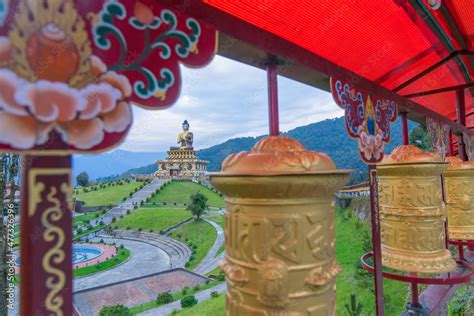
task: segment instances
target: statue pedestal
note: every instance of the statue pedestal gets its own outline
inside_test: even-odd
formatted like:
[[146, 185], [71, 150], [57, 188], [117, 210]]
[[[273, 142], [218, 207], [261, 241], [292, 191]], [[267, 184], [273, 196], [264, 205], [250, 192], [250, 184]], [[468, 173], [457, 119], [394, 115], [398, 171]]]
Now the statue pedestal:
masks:
[[197, 159], [196, 152], [193, 150], [179, 149], [173, 149], [173, 147], [167, 152], [167, 156], [166, 160], [160, 160], [156, 161], [158, 169], [154, 176], [162, 178], [197, 178], [204, 179], [206, 175], [208, 161], [201, 160]]

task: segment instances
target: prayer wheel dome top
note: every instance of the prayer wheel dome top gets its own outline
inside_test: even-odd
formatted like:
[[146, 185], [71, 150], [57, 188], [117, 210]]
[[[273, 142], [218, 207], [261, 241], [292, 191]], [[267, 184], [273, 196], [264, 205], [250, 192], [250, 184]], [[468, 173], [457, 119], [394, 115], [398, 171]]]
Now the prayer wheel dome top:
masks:
[[336, 169], [335, 163], [325, 154], [311, 151], [307, 149], [299, 142], [287, 136], [269, 136], [256, 143], [250, 152], [242, 152], [230, 155], [222, 164], [220, 175], [268, 175], [325, 173], [344, 172]]
[[390, 155], [386, 156], [383, 160], [379, 165], [388, 165], [407, 164], [430, 163], [440, 163], [444, 164], [443, 160], [438, 154], [429, 152], [424, 152], [416, 146], [410, 145], [403, 145], [395, 148]]
[[464, 161], [462, 160], [458, 157], [453, 156], [451, 157], [447, 157], [445, 161], [449, 163], [448, 171], [455, 170], [474, 170], [474, 162], [468, 161]]

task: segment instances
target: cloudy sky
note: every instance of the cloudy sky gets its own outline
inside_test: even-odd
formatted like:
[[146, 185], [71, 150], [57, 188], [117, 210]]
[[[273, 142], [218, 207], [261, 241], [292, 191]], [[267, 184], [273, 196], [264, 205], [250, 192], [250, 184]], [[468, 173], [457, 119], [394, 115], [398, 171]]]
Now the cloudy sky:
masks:
[[[176, 136], [181, 130], [181, 123], [186, 119], [190, 122], [190, 129], [194, 134], [195, 148], [200, 149], [221, 143], [230, 138], [245, 136], [258, 136], [268, 132], [267, 96], [266, 83], [266, 73], [259, 69], [218, 56], [216, 56], [212, 63], [203, 69], [189, 69], [182, 66], [183, 76], [183, 85], [181, 95], [177, 103], [168, 109], [159, 111], [150, 111], [134, 107], [134, 125], [125, 143], [119, 148], [132, 151], [165, 151], [176, 142]], [[284, 131], [326, 119], [342, 116], [342, 112], [333, 101], [330, 94], [312, 87], [279, 76], [280, 129]]]

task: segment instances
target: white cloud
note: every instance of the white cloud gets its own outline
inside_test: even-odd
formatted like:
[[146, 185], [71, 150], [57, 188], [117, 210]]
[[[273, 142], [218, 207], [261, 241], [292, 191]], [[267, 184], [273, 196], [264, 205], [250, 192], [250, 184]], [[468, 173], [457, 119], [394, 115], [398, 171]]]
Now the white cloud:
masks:
[[[217, 56], [212, 63], [205, 68], [199, 70], [182, 67], [183, 83], [181, 95], [176, 104], [166, 110], [152, 111], [134, 107], [134, 124], [127, 139], [120, 148], [135, 151], [164, 151], [175, 144], [177, 135], [181, 130], [181, 123], [187, 118], [195, 135], [195, 147], [199, 149], [218, 144], [230, 138], [245, 136], [257, 136], [268, 132], [267, 85], [265, 71], [221, 57]], [[280, 125], [283, 132], [296, 127], [343, 115], [342, 110], [334, 103], [330, 94], [312, 87], [279, 76]]]

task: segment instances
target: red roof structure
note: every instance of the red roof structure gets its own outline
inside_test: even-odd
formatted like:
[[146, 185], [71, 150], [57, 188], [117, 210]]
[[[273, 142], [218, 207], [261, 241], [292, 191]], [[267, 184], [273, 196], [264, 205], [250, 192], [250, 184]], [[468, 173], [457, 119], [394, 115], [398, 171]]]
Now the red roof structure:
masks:
[[[183, 3], [184, 10], [206, 20], [228, 35], [298, 64], [305, 64], [327, 75], [340, 77], [341, 71], [348, 75], [352, 73], [410, 100], [428, 109], [424, 114], [436, 113], [453, 122], [457, 120], [457, 90], [464, 91], [466, 127], [474, 128], [474, 90], [472, 80], [473, 75], [474, 33], [473, 2], [469, 0], [437, 1], [419, 0], [381, 0], [376, 2], [368, 0], [354, 1], [341, 0], [327, 1], [267, 1], [257, 4], [251, 0], [231, 1], [207, 0], [203, 3], [193, 2], [187, 6]], [[224, 52], [220, 44], [220, 54], [249, 63], [246, 53]], [[419, 110], [406, 101], [402, 103], [402, 110]], [[169, 3], [173, 7], [179, 7], [181, 1], [174, 1]], [[297, 80], [308, 83], [303, 74]], [[318, 63], [318, 57], [331, 63]], [[414, 113], [409, 113], [410, 118], [418, 118]], [[362, 86], [371, 84], [360, 80]], [[285, 76], [292, 77], [291, 70]], [[250, 63], [259, 64], [255, 59]]]

